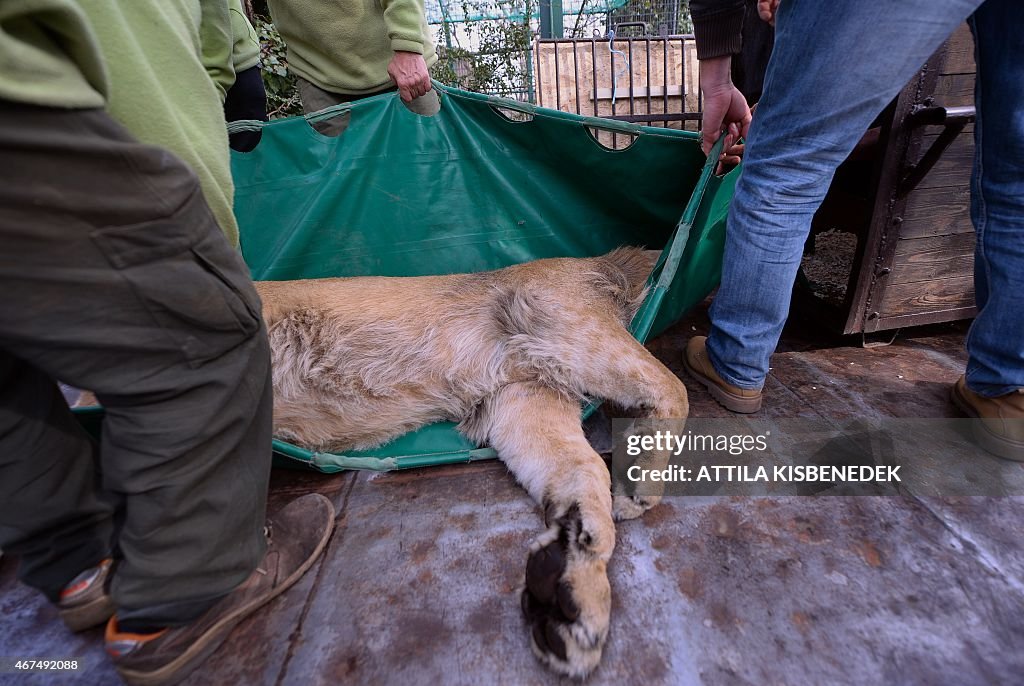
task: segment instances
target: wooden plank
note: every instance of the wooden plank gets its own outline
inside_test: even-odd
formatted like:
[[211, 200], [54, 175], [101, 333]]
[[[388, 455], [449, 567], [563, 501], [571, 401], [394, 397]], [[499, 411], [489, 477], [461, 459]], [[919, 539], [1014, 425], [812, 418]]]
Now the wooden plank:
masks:
[[[665, 93], [670, 97], [679, 97], [683, 92], [683, 87], [679, 85], [668, 85], [667, 87], [661, 86], [651, 86], [650, 88], [643, 86], [634, 86], [632, 93], [633, 97], [638, 98], [644, 98], [649, 95], [652, 97], [664, 97]], [[628, 86], [618, 86], [613, 92], [613, 88], [597, 88], [596, 100], [610, 100], [614, 95], [617, 99], [621, 99], [630, 97], [630, 90]], [[592, 92], [588, 94], [588, 98], [593, 102], [594, 96]]]
[[873, 331], [885, 331], [900, 328], [950, 322], [973, 318], [977, 312], [975, 306], [971, 305], [947, 310], [940, 310], [929, 312], [888, 317], [882, 317], [876, 320], [876, 325]]
[[942, 74], [960, 74], [973, 73], [977, 70], [974, 58], [974, 39], [966, 22], [960, 26], [948, 40], [946, 54], [941, 69]]
[[[974, 155], [973, 134], [961, 133], [953, 143], [945, 150], [940, 158], [920, 183], [916, 190], [949, 187], [962, 187], [969, 184]], [[921, 148], [922, 154], [934, 141], [937, 136], [929, 134], [923, 137]]]
[[926, 282], [895, 284], [885, 288], [879, 305], [876, 309], [881, 317], [899, 316], [957, 309], [974, 306], [973, 277], [965, 275]]
[[904, 221], [900, 228], [900, 238], [910, 239], [953, 234], [974, 233], [974, 228], [970, 218], [970, 187], [966, 184], [955, 187], [916, 189], [909, 195], [904, 216]]
[[[922, 131], [926, 135], [938, 135], [944, 130], [945, 126], [925, 126]], [[973, 137], [974, 127], [974, 122], [968, 122], [963, 129], [961, 133], [970, 133]]]
[[974, 260], [973, 254], [941, 251], [936, 251], [929, 253], [897, 257], [894, 261], [890, 275], [889, 286], [908, 284], [922, 284], [939, 279], [956, 278], [964, 276], [972, 276]]
[[888, 286], [973, 275], [974, 258], [974, 233], [969, 233], [898, 241], [894, 259], [888, 279]]
[[938, 77], [935, 90], [933, 94], [936, 105], [949, 107], [974, 105], [975, 74], [943, 74]]
[[895, 256], [910, 256], [939, 251], [953, 251], [973, 254], [975, 243], [974, 233], [924, 238], [897, 241]]

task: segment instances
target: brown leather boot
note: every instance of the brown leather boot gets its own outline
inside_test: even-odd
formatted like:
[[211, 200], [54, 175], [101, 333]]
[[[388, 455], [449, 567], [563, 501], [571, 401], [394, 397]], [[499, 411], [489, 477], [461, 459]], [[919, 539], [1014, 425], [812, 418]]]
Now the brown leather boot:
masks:
[[972, 391], [966, 386], [965, 377], [961, 376], [951, 389], [951, 398], [953, 403], [969, 416], [981, 420], [972, 423], [972, 431], [976, 441], [983, 449], [1002, 458], [1024, 462], [1024, 388], [1005, 395], [993, 398], [984, 397]]
[[176, 683], [185, 677], [217, 649], [233, 628], [244, 618], [291, 586], [308, 570], [323, 551], [333, 530], [334, 509], [329, 499], [317, 494], [310, 494], [292, 501], [268, 522], [268, 547], [263, 561], [247, 580], [191, 624], [144, 635], [119, 632], [115, 616], [110, 619], [106, 633], [106, 648], [124, 682], [135, 686], [163, 686]]
[[725, 408], [737, 413], [752, 413], [761, 409], [762, 393], [760, 389], [742, 389], [731, 385], [724, 381], [715, 370], [707, 356], [705, 336], [697, 336], [690, 339], [686, 347], [683, 358], [684, 366], [689, 374], [706, 386], [711, 395]]

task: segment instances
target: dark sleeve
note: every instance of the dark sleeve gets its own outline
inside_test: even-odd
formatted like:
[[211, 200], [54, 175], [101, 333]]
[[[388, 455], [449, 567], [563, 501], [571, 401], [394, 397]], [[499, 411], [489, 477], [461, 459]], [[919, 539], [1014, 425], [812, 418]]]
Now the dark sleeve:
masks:
[[698, 60], [706, 59], [739, 53], [742, 46], [742, 28], [748, 0], [690, 0], [689, 6], [694, 29]]

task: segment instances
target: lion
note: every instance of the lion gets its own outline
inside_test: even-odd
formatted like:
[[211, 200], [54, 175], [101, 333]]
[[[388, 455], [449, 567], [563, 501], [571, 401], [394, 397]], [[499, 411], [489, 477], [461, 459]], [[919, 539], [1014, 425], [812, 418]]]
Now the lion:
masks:
[[581, 424], [581, 399], [598, 396], [654, 419], [686, 419], [689, 410], [685, 384], [629, 333], [628, 327], [647, 293], [646, 282], [659, 253], [635, 248], [621, 248], [600, 257], [543, 259], [488, 272], [416, 277], [363, 277], [257, 282], [272, 353], [275, 435], [313, 450], [342, 451], [373, 448], [416, 428], [438, 421], [453, 421], [470, 440], [491, 446], [529, 495], [541, 506], [546, 528], [529, 546], [521, 602], [530, 630], [531, 649], [543, 663], [560, 674], [583, 678], [598, 666], [610, 626], [611, 594], [606, 568], [615, 546], [614, 521], [638, 517], [661, 497], [612, 494], [608, 467], [586, 440]]

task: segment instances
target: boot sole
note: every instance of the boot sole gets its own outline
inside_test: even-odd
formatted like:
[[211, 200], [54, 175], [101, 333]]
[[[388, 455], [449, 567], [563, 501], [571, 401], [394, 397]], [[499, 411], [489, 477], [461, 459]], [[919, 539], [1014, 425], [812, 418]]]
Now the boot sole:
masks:
[[71, 608], [60, 609], [59, 614], [66, 627], [71, 631], [77, 633], [94, 627], [104, 623], [114, 614], [116, 609], [110, 595], [104, 595], [88, 602]]
[[960, 393], [956, 385], [951, 388], [950, 397], [952, 402], [957, 407], [967, 416], [978, 421], [971, 422], [972, 435], [979, 446], [988, 452], [1001, 458], [1018, 462], [1024, 462], [1024, 443], [1012, 440], [997, 434], [988, 429], [985, 422], [981, 420], [977, 412]]
[[329, 524], [321, 540], [313, 552], [303, 564], [265, 597], [259, 598], [227, 615], [201, 636], [180, 656], [160, 669], [148, 672], [141, 672], [125, 669], [117, 669], [123, 680], [131, 686], [167, 686], [178, 682], [186, 677], [216, 650], [240, 621], [288, 589], [298, 581], [321, 555], [333, 532], [335, 512], [333, 505], [328, 500], [329, 512]]
[[738, 396], [723, 389], [711, 379], [693, 368], [684, 352], [683, 359], [683, 366], [690, 375], [702, 383], [717, 402], [730, 411], [743, 414], [749, 414], [757, 412], [762, 406], [762, 394], [752, 398]]

